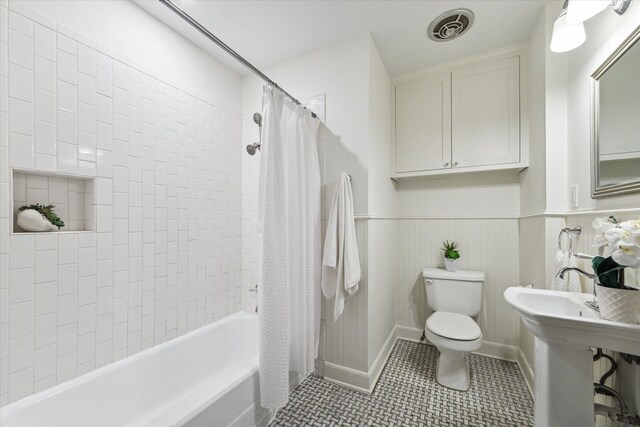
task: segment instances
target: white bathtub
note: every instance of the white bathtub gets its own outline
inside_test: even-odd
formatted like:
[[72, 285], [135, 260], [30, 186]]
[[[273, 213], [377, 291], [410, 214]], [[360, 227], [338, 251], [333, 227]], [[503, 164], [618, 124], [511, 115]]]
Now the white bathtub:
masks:
[[272, 420], [273, 413], [259, 406], [258, 345], [258, 319], [256, 315], [239, 312], [192, 332], [13, 403], [0, 409], [0, 423], [1, 427], [26, 426], [34, 427], [169, 426], [265, 426]]

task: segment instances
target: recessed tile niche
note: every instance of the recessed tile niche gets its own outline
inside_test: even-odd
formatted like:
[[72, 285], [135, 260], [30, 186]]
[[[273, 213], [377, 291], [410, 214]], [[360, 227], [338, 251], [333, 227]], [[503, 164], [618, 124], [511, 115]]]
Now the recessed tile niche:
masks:
[[14, 170], [12, 175], [13, 197], [13, 233], [27, 233], [17, 225], [17, 215], [21, 206], [35, 204], [54, 205], [56, 213], [66, 225], [58, 231], [63, 232], [94, 231], [96, 218], [95, 195], [95, 179], [75, 176], [43, 174], [36, 172]]

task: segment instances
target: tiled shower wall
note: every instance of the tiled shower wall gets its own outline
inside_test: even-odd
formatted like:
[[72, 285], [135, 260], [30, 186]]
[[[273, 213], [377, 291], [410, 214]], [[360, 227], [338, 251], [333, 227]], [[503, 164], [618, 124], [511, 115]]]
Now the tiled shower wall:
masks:
[[[0, 405], [13, 401], [182, 334], [241, 309], [241, 216], [241, 119], [216, 107], [209, 101], [141, 67], [46, 18], [30, 15], [35, 21], [9, 10], [0, 3], [0, 135]], [[97, 201], [95, 231], [34, 234], [11, 234], [11, 168], [94, 179]]]

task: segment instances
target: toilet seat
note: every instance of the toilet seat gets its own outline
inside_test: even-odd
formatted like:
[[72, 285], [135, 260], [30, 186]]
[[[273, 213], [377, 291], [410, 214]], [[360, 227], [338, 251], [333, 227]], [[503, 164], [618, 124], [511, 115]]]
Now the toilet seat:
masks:
[[432, 314], [426, 321], [426, 329], [441, 337], [453, 340], [462, 341], [472, 341], [481, 337], [481, 330], [475, 321], [470, 317], [466, 315], [455, 313], [438, 311]]

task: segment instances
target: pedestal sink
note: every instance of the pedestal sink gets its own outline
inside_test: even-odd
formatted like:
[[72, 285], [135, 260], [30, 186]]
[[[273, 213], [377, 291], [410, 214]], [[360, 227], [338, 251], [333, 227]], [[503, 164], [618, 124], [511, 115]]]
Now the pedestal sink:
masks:
[[591, 294], [583, 294], [515, 287], [505, 289], [504, 296], [505, 300], [520, 316], [527, 327], [537, 338], [534, 394], [535, 398], [535, 427], [578, 427], [593, 426], [594, 418], [592, 346], [631, 354], [640, 355], [640, 326], [609, 321], [601, 318], [600, 314], [583, 304], [593, 298]]

